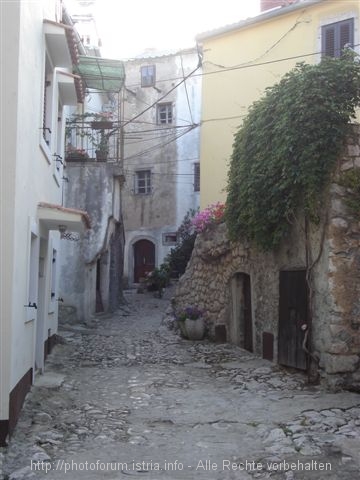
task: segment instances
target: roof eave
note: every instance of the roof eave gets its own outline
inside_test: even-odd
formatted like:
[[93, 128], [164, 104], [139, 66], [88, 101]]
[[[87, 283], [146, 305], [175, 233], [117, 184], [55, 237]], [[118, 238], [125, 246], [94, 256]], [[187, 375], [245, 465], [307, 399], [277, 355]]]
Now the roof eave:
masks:
[[40, 202], [38, 205], [38, 219], [47, 230], [57, 230], [63, 225], [68, 231], [81, 233], [91, 228], [91, 223], [90, 218], [87, 212], [80, 210], [71, 208], [67, 208], [60, 205], [47, 203], [48, 202]]
[[324, 2], [324, 0], [309, 0], [301, 2], [289, 5], [290, 6], [281, 7], [267, 11], [258, 15], [239, 22], [216, 29], [198, 34], [195, 38], [198, 43], [200, 43], [208, 39], [216, 37], [257, 24], [273, 19], [300, 9], [303, 9]]

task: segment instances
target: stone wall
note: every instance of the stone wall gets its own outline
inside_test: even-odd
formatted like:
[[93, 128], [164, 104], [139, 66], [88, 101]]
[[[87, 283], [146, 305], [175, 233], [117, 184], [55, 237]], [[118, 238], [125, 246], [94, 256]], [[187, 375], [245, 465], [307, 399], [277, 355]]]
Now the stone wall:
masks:
[[332, 386], [360, 389], [359, 353], [360, 349], [360, 221], [353, 217], [345, 204], [346, 190], [337, 183], [341, 171], [360, 167], [360, 141], [359, 130], [355, 129], [356, 136], [349, 139], [343, 158], [339, 159], [336, 174], [325, 196], [322, 220], [318, 226], [309, 225], [308, 256], [306, 250], [305, 221], [301, 218], [295, 220], [291, 232], [277, 251], [265, 253], [256, 249], [243, 239], [236, 242], [229, 242], [225, 224], [215, 225], [197, 237], [192, 257], [185, 273], [179, 281], [174, 304], [176, 310], [188, 305], [196, 305], [206, 311], [210, 337], [216, 340], [219, 333], [226, 331], [227, 340], [231, 339], [232, 318], [231, 281], [237, 273], [249, 274], [251, 283], [251, 303], [253, 346], [257, 354], [264, 355], [263, 333], [273, 335], [272, 345], [274, 362], [278, 359], [279, 301], [279, 277], [281, 271], [305, 270], [313, 264], [308, 302], [313, 306], [307, 320], [309, 335], [308, 345], [316, 362], [312, 361], [322, 377]]

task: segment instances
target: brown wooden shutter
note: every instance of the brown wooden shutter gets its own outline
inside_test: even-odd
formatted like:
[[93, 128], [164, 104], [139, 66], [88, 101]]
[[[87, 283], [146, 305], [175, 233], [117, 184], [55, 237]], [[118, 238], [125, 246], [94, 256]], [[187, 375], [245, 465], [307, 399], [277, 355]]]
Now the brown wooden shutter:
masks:
[[322, 27], [322, 55], [325, 56], [336, 57], [340, 57], [344, 47], [348, 44], [353, 47], [354, 31], [354, 19], [352, 18], [347, 20], [346, 20]]
[[340, 50], [343, 50], [346, 44], [350, 44], [352, 47], [353, 43], [353, 19], [343, 22], [339, 25], [340, 29], [339, 35], [340, 45]]
[[194, 166], [194, 190], [195, 192], [199, 192], [200, 190], [200, 163], [195, 163]]
[[326, 56], [334, 57], [335, 55], [335, 26], [325, 26], [327, 27], [323, 27], [322, 44], [322, 54]]

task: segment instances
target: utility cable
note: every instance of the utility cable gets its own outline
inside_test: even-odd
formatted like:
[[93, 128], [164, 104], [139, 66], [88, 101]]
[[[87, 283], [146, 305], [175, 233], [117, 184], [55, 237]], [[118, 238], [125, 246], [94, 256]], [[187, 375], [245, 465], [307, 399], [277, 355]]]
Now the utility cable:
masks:
[[[169, 164], [183, 162], [187, 162], [194, 161], [194, 163], [198, 163], [199, 161], [199, 156], [197, 157], [184, 158], [182, 159], [177, 160], [173, 160], [153, 161], [153, 159], [149, 165], [154, 166], [166, 164]], [[128, 161], [127, 166], [133, 166], [131, 165], [138, 166], [138, 163], [136, 162], [129, 162]]]
[[158, 135], [145, 135], [145, 138], [140, 137], [136, 137], [136, 133], [134, 131], [134, 136], [127, 137], [126, 140], [125, 146], [136, 145], [147, 142], [153, 142], [159, 139], [163, 139], [174, 135], [174, 131], [172, 131], [165, 133], [164, 131], [162, 134]]
[[[142, 99], [138, 97], [137, 96], [137, 101], [138, 101], [150, 107], [152, 106], [149, 103]], [[136, 92], [134, 92], [125, 86], [125, 89], [130, 92], [131, 92], [132, 95], [136, 97]], [[190, 121], [182, 118], [180, 118], [178, 119], [188, 124], [192, 123]], [[151, 123], [155, 125], [158, 123], [147, 122], [143, 122], [146, 123]], [[186, 85], [186, 84], [187, 83], [183, 84]], [[140, 84], [137, 85], [140, 86]], [[131, 102], [126, 102], [129, 103]]]
[[[165, 98], [173, 91], [186, 81], [186, 79], [191, 77], [200, 67], [200, 62], [195, 69], [190, 72], [190, 73], [163, 95], [158, 99], [141, 112], [134, 117], [123, 124], [122, 127], [124, 127], [128, 124], [132, 122], [141, 116]], [[114, 130], [110, 132], [109, 136], [117, 130], [116, 128], [115, 130]]]
[[154, 146], [149, 148], [149, 149], [142, 151], [124, 158], [124, 162], [128, 160], [128, 159], [137, 158], [153, 151], [163, 147], [171, 143], [186, 134], [193, 130], [195, 128], [199, 126], [195, 124], [194, 126], [190, 126], [186, 131], [182, 132], [166, 142]]
[[[222, 68], [221, 70], [216, 70], [209, 72], [195, 73], [191, 76], [196, 77], [205, 76], [219, 73], [223, 73], [229, 71], [237, 70], [272, 64], [278, 63], [291, 60], [295, 60], [312, 56], [320, 55], [324, 52], [320, 51], [310, 53], [293, 56], [280, 58], [281, 59], [270, 60], [266, 62], [252, 63], [250, 60], [249, 64], [241, 64], [231, 67]], [[173, 78], [170, 78], [162, 81], [175, 81], [180, 79], [182, 77], [177, 77]], [[360, 43], [352, 46], [352, 48], [356, 48], [356, 47], [360, 46]]]
[[[300, 20], [301, 17], [306, 10], [304, 10], [298, 17], [293, 26], [286, 32], [272, 45], [264, 52], [260, 55], [254, 59], [248, 62], [245, 62], [237, 66], [249, 64], [253, 63], [259, 60], [269, 53], [289, 35], [292, 31], [296, 29], [297, 26], [302, 23], [309, 23], [308, 21], [306, 22], [304, 20]], [[215, 66], [224, 69], [231, 68], [233, 67], [228, 67], [218, 64], [214, 63], [210, 61], [207, 61], [203, 63], [207, 63], [212, 64]]]
[[[191, 124], [194, 124], [194, 122], [191, 109], [189, 98], [186, 81], [184, 81], [184, 87], [186, 95], [189, 111], [191, 122]], [[185, 75], [183, 63], [183, 59], [181, 54], [180, 52], [180, 57], [182, 72], [184, 80], [185, 79]]]

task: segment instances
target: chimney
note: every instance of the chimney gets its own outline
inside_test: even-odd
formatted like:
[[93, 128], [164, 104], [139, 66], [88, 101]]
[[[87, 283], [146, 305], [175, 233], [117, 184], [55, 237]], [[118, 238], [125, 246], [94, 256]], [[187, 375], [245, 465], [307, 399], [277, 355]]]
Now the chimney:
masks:
[[260, 10], [261, 12], [272, 9], [276, 7], [277, 7], [287, 6], [299, 0], [261, 0], [260, 3]]

